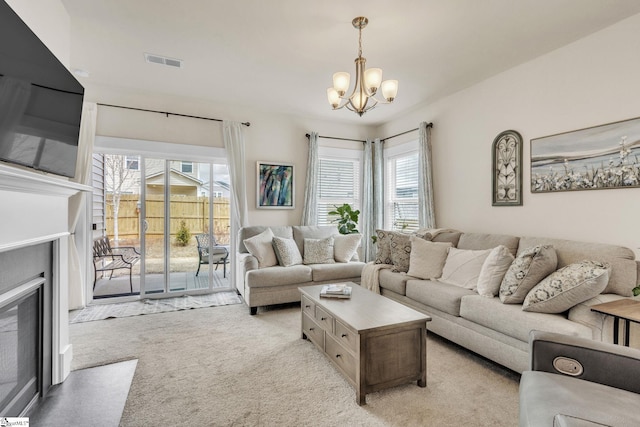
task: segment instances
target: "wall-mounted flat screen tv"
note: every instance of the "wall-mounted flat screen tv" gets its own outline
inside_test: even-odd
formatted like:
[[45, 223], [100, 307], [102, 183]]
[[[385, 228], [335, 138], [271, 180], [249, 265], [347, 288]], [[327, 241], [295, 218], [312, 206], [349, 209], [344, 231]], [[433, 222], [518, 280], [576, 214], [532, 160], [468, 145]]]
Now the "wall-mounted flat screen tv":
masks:
[[84, 88], [67, 69], [30, 29], [4, 0], [0, 0], [0, 160], [67, 177], [73, 177], [75, 173]]

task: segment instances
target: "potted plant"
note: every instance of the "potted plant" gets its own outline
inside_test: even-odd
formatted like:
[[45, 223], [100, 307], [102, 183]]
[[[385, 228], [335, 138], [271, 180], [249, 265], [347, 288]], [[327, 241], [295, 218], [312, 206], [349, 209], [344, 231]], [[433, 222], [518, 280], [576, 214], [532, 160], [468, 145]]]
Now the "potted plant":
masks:
[[356, 227], [358, 222], [360, 211], [358, 210], [353, 210], [350, 204], [346, 203], [340, 206], [334, 205], [335, 210], [328, 212], [328, 215], [335, 216], [339, 217], [331, 222], [338, 222], [338, 230], [340, 234], [355, 234], [359, 233]]

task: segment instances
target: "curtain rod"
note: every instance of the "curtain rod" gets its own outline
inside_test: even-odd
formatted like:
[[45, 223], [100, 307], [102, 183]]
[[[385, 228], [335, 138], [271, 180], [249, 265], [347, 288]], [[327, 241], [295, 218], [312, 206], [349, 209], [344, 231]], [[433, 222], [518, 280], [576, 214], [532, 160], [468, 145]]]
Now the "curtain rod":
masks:
[[[131, 107], [108, 104], [97, 103], [98, 106], [104, 106], [109, 107], [126, 109], [140, 111], [156, 113], [162, 114], [168, 117], [170, 115], [181, 117], [193, 118], [197, 119], [213, 121], [222, 122], [222, 119], [218, 119], [198, 116], [167, 112], [154, 110]], [[243, 122], [240, 124], [250, 127], [250, 122]]]
[[[382, 139], [380, 140], [383, 142], [390, 139], [418, 130], [419, 130], [419, 128], [415, 128], [415, 129], [408, 130], [404, 132], [399, 133], [395, 135]], [[429, 127], [433, 127], [433, 123], [429, 123], [425, 126]]]
[[[319, 136], [321, 135], [317, 136], [320, 138], [327, 139], [341, 140], [348, 141], [362, 142], [362, 143], [366, 142], [364, 140], [345, 138], [336, 137], [326, 136]], [[308, 133], [304, 135], [308, 138], [311, 136]]]

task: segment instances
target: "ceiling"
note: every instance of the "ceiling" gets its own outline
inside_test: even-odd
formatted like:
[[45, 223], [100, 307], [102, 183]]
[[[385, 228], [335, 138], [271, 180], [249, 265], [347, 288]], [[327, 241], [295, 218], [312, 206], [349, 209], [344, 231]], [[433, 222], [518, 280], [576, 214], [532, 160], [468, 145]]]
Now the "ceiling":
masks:
[[[353, 0], [306, 1], [302, 0], [62, 0], [71, 18], [71, 68], [86, 70], [91, 76], [78, 78], [89, 90], [92, 85], [115, 86], [138, 93], [149, 92], [204, 100], [223, 105], [248, 106], [273, 112], [299, 115], [328, 120], [371, 125], [385, 122], [418, 105], [434, 101], [588, 35], [640, 11], [639, 0]], [[330, 86], [332, 73], [339, 71], [354, 73], [358, 34], [351, 24], [352, 18], [362, 15], [369, 18], [369, 25], [363, 31], [363, 54], [369, 66], [383, 68], [383, 78], [399, 79], [399, 92], [394, 104], [381, 106], [360, 117], [348, 110], [332, 111], [326, 99], [326, 88]], [[184, 68], [178, 69], [144, 62], [144, 52], [184, 60]]]

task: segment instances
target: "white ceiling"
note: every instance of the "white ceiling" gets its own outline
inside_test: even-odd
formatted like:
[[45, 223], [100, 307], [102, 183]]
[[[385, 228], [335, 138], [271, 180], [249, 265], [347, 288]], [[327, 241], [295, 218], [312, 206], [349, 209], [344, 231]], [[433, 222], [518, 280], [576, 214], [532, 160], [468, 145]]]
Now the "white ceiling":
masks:
[[[87, 88], [94, 84], [120, 87], [137, 92], [151, 92], [206, 100], [218, 104], [255, 107], [270, 111], [352, 123], [378, 124], [398, 116], [417, 105], [430, 102], [474, 84], [507, 69], [565, 45], [632, 15], [640, 12], [640, 0], [397, 0], [324, 0], [320, 1], [296, 0], [62, 0], [71, 18], [72, 32], [71, 67], [89, 71], [90, 78], [78, 78]], [[379, 107], [360, 117], [348, 110], [332, 111], [326, 99], [326, 88], [330, 86], [332, 73], [345, 70], [353, 75], [358, 33], [351, 25], [352, 18], [363, 15], [369, 18], [369, 25], [363, 32], [363, 54], [369, 66], [383, 68], [383, 77], [399, 79], [399, 93], [394, 104]], [[144, 62], [144, 52], [184, 60], [184, 69], [177, 69]]]

